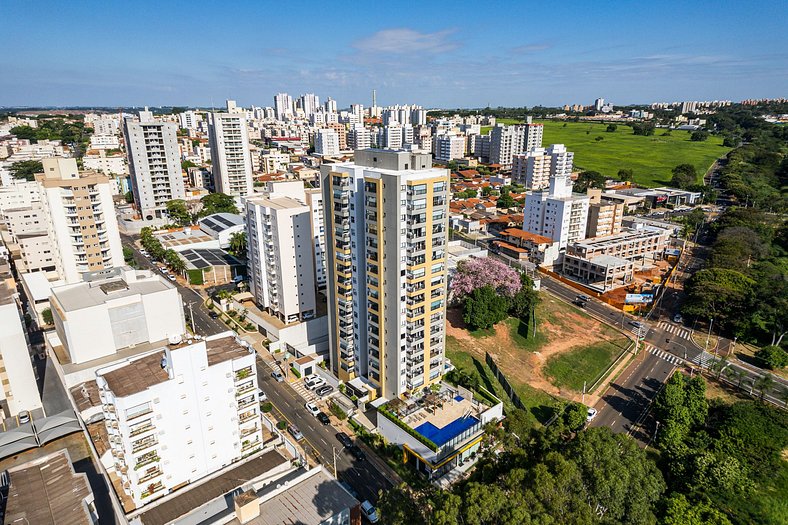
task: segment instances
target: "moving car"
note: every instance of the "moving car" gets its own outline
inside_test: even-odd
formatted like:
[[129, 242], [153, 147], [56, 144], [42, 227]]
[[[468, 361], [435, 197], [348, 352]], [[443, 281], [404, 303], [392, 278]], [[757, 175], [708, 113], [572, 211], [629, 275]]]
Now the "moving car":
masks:
[[587, 423], [590, 423], [597, 416], [598, 412], [595, 408], [592, 407], [588, 409], [587, 416]]
[[683, 323], [683, 318], [680, 313], [676, 313], [673, 317], [673, 322], [678, 323]]
[[271, 377], [275, 379], [278, 382], [283, 382], [284, 380], [284, 375], [279, 371], [274, 371], [272, 372], [271, 373]]
[[320, 412], [319, 408], [313, 403], [307, 403], [304, 405], [308, 412], [315, 417], [317, 417], [317, 416]]
[[334, 390], [333, 386], [329, 385], [322, 385], [324, 386], [317, 387], [315, 390], [315, 394], [322, 397], [323, 396], [330, 394]]
[[289, 426], [288, 424], [287, 430], [296, 441], [300, 441], [304, 439], [303, 435], [298, 428], [294, 425], [290, 424]]
[[323, 413], [325, 412], [319, 412], [316, 417], [324, 426], [330, 424], [330, 419], [327, 414]]
[[577, 298], [572, 302], [576, 305], [581, 308], [585, 308], [587, 304], [587, 301], [582, 300], [578, 298]]
[[212, 319], [217, 319], [219, 316], [216, 312], [212, 311], [209, 312], [209, 317]]
[[630, 321], [629, 324], [635, 327], [640, 329], [645, 327], [645, 326], [642, 322], [636, 321]]
[[369, 522], [373, 524], [379, 522], [379, 517], [375, 508], [367, 499], [361, 505], [361, 510], [363, 515]]
[[344, 447], [348, 448], [352, 446], [353, 446], [353, 442], [351, 438], [345, 433], [344, 432], [340, 432], [336, 434], [336, 437]]
[[582, 294], [580, 294], [576, 296], [575, 301], [582, 301], [588, 303], [591, 299], [588, 295]]

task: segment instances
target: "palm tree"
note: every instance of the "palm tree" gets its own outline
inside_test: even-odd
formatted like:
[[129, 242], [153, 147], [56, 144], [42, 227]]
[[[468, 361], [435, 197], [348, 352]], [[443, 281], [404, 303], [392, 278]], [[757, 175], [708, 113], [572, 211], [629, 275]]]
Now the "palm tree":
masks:
[[236, 232], [230, 237], [229, 246], [229, 251], [233, 256], [245, 258], [247, 250], [247, 240], [245, 232]]
[[742, 382], [746, 376], [744, 372], [738, 369], [731, 367], [725, 369], [725, 374], [729, 381], [733, 383], [736, 382], [737, 388], [741, 389]]
[[765, 398], [767, 392], [773, 388], [775, 382], [771, 374], [766, 374], [761, 376], [754, 382], [754, 386], [760, 391], [760, 398], [762, 402]]

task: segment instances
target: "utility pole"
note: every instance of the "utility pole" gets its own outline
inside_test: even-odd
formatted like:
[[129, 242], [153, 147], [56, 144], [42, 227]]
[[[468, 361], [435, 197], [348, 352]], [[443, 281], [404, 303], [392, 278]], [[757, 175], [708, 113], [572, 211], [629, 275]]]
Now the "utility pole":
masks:
[[584, 381], [582, 397], [582, 401], [581, 401], [584, 405], [584, 400], [586, 392], [586, 381]]
[[707, 351], [710, 339], [710, 335], [713, 325], [714, 320], [712, 317], [711, 319], [708, 332], [704, 351]]
[[337, 480], [338, 478], [338, 474], [336, 462], [336, 450], [334, 446], [332, 446], [332, 452], [333, 464], [334, 476]]
[[192, 307], [193, 307], [193, 303], [189, 302], [188, 305], [192, 330], [194, 334], [197, 334], [197, 331], [196, 326], [194, 322], [193, 312]]

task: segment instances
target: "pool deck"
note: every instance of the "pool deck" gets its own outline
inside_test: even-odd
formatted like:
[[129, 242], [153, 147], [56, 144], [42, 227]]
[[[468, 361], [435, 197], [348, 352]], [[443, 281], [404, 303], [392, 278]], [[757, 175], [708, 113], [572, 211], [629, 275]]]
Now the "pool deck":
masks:
[[466, 415], [470, 415], [479, 418], [479, 409], [470, 401], [466, 399], [457, 400], [453, 398], [443, 402], [442, 406], [431, 408], [423, 407], [405, 417], [403, 421], [409, 426], [414, 429], [425, 423], [430, 423], [438, 428], [443, 428]]

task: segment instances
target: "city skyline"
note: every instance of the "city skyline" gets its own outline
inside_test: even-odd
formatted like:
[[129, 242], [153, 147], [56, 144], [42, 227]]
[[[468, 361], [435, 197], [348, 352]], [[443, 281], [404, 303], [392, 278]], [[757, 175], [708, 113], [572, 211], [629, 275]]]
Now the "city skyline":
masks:
[[238, 3], [232, 11], [212, 15], [208, 26], [202, 20], [211, 4], [196, 2], [188, 10], [146, 2], [66, 10], [57, 4], [45, 2], [33, 20], [25, 4], [6, 5], [7, 41], [26, 43], [0, 60], [4, 74], [0, 80], [0, 105], [95, 106], [169, 105], [219, 107], [225, 99], [236, 99], [240, 105], [273, 105], [273, 94], [286, 91], [294, 96], [311, 92], [337, 100], [340, 107], [370, 102], [372, 89], [377, 89], [379, 105], [413, 102], [429, 107], [463, 107], [586, 104], [601, 96], [617, 105], [661, 101], [759, 98], [784, 96], [788, 69], [787, 36], [779, 29], [788, 9], [782, 4], [762, 5], [757, 12], [716, 10], [700, 5], [665, 3], [655, 6], [614, 6], [601, 13], [575, 1], [556, 6], [497, 3], [489, 6], [487, 16], [470, 6], [453, 6], [450, 13], [440, 6], [400, 4], [399, 8], [368, 6], [362, 11], [345, 2], [332, 12], [320, 12], [316, 4], [290, 6]]

